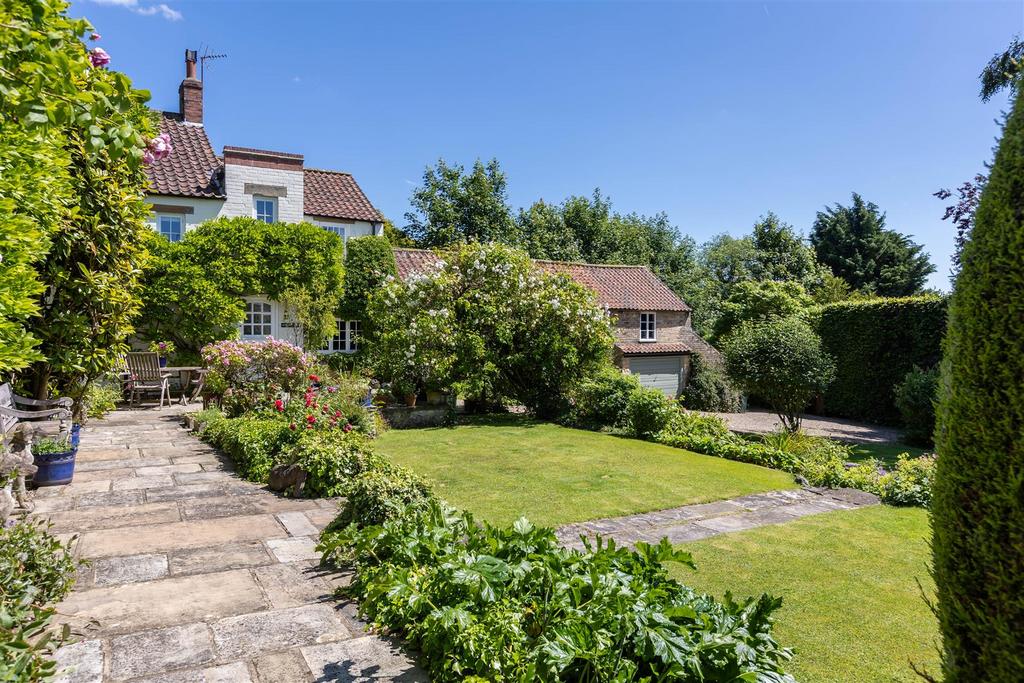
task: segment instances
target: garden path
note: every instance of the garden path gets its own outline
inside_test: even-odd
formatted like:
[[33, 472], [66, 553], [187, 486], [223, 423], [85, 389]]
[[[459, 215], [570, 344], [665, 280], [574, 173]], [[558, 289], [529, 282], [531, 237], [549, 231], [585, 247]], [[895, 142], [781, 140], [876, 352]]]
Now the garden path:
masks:
[[766, 525], [786, 522], [810, 515], [877, 504], [879, 499], [872, 494], [853, 489], [831, 489], [805, 488], [752, 494], [732, 499], [651, 512], [571, 524], [559, 527], [556, 532], [559, 539], [566, 546], [582, 548], [581, 534], [590, 537], [599, 534], [606, 539], [611, 538], [621, 545], [632, 545], [639, 541], [657, 543], [666, 536], [673, 544], [697, 540], [724, 533], [746, 530]]
[[102, 421], [93, 421], [83, 431], [74, 481], [71, 485], [35, 491], [36, 514], [48, 517], [62, 535], [78, 534], [77, 552], [92, 563], [82, 569], [74, 591], [58, 608], [60, 618], [81, 634], [81, 640], [58, 651], [59, 665], [75, 668], [60, 679], [64, 683], [86, 683], [116, 681], [179, 683], [272, 683], [387, 680], [424, 682], [428, 679], [393, 641], [366, 633], [351, 603], [338, 603], [330, 594], [346, 577], [317, 569], [314, 547], [318, 531], [335, 516], [335, 501], [284, 498], [238, 478], [220, 453], [186, 433], [178, 424], [180, 409], [118, 411]]

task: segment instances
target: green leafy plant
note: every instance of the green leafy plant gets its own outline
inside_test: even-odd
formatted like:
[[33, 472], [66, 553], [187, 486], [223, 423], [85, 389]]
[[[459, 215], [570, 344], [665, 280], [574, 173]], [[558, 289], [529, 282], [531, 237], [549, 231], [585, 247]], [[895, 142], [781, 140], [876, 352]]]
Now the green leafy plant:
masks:
[[768, 403], [787, 429], [794, 430], [799, 428], [801, 414], [813, 396], [826, 389], [834, 376], [834, 361], [823, 351], [820, 339], [809, 325], [799, 318], [790, 317], [743, 324], [730, 335], [724, 346], [726, 366], [729, 377], [748, 394], [755, 395]]
[[693, 565], [690, 554], [673, 549], [667, 538], [656, 546], [641, 542], [632, 550], [601, 542], [579, 551], [560, 547], [551, 529], [536, 528], [523, 518], [509, 527], [493, 527], [434, 500], [422, 506], [408, 507], [377, 526], [340, 523], [324, 532], [320, 546], [326, 562], [354, 568], [354, 578], [345, 593], [359, 600], [360, 613], [371, 622], [406, 637], [421, 654], [421, 661], [434, 681], [490, 680], [595, 681], [673, 680], [793, 682], [783, 669], [791, 655], [772, 638], [772, 614], [782, 602], [765, 595], [736, 603], [728, 594], [720, 603], [669, 578], [664, 561]]
[[70, 444], [67, 438], [50, 437], [46, 437], [33, 443], [32, 448], [33, 454], [40, 455], [46, 454], [61, 453], [71, 450]]
[[333, 525], [337, 527], [352, 524], [360, 527], [380, 524], [401, 514], [408, 509], [424, 505], [430, 498], [430, 488], [424, 480], [406, 468], [383, 461], [377, 461], [354, 478], [345, 493], [346, 498]]
[[49, 625], [55, 612], [52, 606], [67, 595], [73, 584], [77, 568], [72, 549], [74, 538], [63, 543], [50, 533], [47, 523], [33, 520], [19, 522], [0, 528], [0, 680], [26, 683], [48, 680], [56, 673], [56, 665], [52, 658], [53, 651], [68, 635], [68, 628], [56, 633]]
[[625, 415], [625, 423], [630, 434], [638, 438], [647, 439], [653, 438], [669, 424], [677, 410], [674, 404], [660, 390], [649, 388], [641, 387], [634, 390], [629, 396], [626, 404]]
[[158, 353], [160, 357], [166, 358], [175, 352], [176, 349], [173, 341], [154, 341], [149, 344], [148, 348], [150, 352]]
[[365, 472], [385, 466], [383, 458], [373, 452], [368, 438], [360, 433], [334, 430], [329, 432], [309, 431], [303, 433], [287, 455], [286, 462], [297, 464], [307, 473], [305, 491], [309, 496], [334, 497], [348, 494], [354, 479]]
[[722, 368], [706, 360], [704, 356], [695, 352], [691, 357], [690, 375], [681, 395], [682, 404], [688, 409], [716, 412], [738, 412], [740, 408], [740, 395], [731, 384]]
[[107, 376], [89, 385], [84, 397], [84, 410], [87, 418], [101, 418], [116, 409], [118, 401], [122, 400], [122, 393], [119, 382], [116, 377]]
[[939, 371], [937, 367], [929, 370], [923, 370], [915, 366], [894, 389], [896, 405], [900, 411], [905, 429], [905, 435], [909, 443], [925, 446], [931, 446], [935, 425], [935, 410], [934, 403], [938, 392]]
[[266, 482], [271, 468], [285, 460], [287, 453], [298, 438], [298, 430], [283, 421], [271, 418], [254, 416], [243, 416], [238, 418], [224, 419], [206, 419], [201, 434], [203, 438], [224, 451], [233, 460], [240, 475], [252, 481]]
[[575, 426], [590, 429], [600, 429], [604, 427], [624, 427], [627, 419], [627, 406], [631, 395], [640, 388], [639, 379], [609, 364], [574, 387], [569, 394], [569, 409], [563, 418], [563, 422]]

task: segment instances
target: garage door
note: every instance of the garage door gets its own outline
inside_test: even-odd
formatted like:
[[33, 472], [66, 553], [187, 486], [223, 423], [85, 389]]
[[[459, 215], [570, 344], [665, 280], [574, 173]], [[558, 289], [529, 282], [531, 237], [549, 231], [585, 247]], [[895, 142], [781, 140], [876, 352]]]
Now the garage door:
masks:
[[681, 364], [682, 356], [655, 356], [651, 357], [629, 357], [629, 368], [631, 373], [637, 377], [643, 386], [659, 389], [672, 398], [678, 396], [680, 390]]

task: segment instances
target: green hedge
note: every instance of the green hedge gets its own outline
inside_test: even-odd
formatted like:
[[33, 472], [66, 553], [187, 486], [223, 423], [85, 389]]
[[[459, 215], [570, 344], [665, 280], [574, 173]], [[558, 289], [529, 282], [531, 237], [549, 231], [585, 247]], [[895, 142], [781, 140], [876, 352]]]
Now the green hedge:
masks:
[[900, 423], [900, 414], [894, 402], [894, 388], [915, 365], [924, 368], [931, 368], [941, 359], [941, 342], [946, 326], [947, 299], [931, 296], [840, 302], [825, 306], [814, 313], [816, 326], [825, 349], [836, 360], [836, 376], [824, 396], [825, 413], [829, 415], [893, 424]]

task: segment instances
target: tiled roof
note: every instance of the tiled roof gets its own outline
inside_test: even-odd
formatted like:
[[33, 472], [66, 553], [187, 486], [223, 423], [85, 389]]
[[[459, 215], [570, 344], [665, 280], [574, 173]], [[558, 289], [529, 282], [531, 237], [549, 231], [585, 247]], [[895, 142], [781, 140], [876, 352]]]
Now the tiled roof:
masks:
[[[549, 272], [565, 274], [577, 282], [593, 290], [597, 295], [599, 303], [611, 309], [653, 311], [690, 311], [689, 307], [646, 266], [633, 266], [571, 263], [541, 260], [534, 260], [537, 266]], [[399, 277], [404, 279], [410, 274], [423, 272], [428, 265], [440, 259], [436, 253], [428, 250], [408, 249], [394, 249]]]
[[595, 291], [600, 303], [611, 309], [651, 311], [689, 311], [689, 307], [646, 266], [635, 266], [571, 263], [541, 260], [536, 260], [536, 265], [549, 272], [566, 274], [577, 282]]
[[682, 343], [616, 343], [614, 346], [624, 354], [632, 355], [645, 354], [651, 354], [688, 353], [693, 350], [687, 345]]
[[304, 214], [314, 216], [376, 222], [383, 221], [383, 216], [372, 205], [352, 176], [348, 173], [315, 169], [304, 169]]
[[397, 271], [400, 279], [405, 280], [411, 275], [425, 272], [429, 265], [438, 261], [440, 257], [434, 252], [429, 250], [398, 248], [394, 248]]
[[160, 130], [169, 134], [173, 150], [169, 156], [150, 165], [147, 170], [151, 185], [150, 192], [154, 194], [176, 196], [225, 199], [221, 182], [222, 165], [211, 146], [204, 127], [200, 125], [184, 122], [179, 114], [164, 112], [161, 117]]

